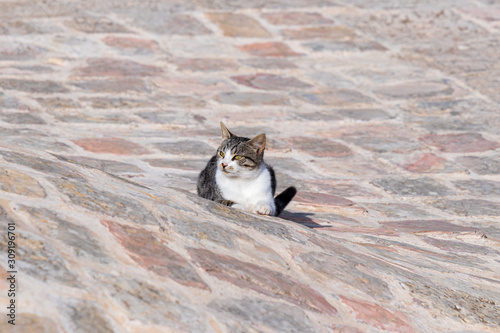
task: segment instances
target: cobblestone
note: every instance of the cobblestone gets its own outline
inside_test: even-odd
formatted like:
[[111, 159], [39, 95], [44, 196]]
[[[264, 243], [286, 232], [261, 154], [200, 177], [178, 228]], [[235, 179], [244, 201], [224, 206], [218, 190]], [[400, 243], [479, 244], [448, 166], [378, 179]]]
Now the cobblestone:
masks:
[[[16, 1], [0, 0], [0, 220], [16, 224], [18, 281], [16, 330], [1, 320], [0, 332], [171, 332], [422, 332], [499, 332], [499, 260], [500, 177], [499, 6], [493, 1], [415, 1], [243, 0]], [[266, 162], [274, 166], [280, 191], [295, 185], [298, 193], [280, 217], [257, 216], [196, 197], [196, 178], [220, 142], [220, 120], [235, 134], [251, 137], [266, 132]], [[0, 261], [0, 289], [7, 287], [8, 267]], [[0, 248], [7, 248], [6, 231], [0, 231]], [[1, 295], [2, 305], [10, 301]]]

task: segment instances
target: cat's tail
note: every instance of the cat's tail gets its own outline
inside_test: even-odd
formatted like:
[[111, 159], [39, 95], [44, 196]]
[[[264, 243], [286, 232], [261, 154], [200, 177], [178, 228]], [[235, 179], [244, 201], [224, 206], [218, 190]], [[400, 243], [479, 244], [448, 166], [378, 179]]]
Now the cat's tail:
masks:
[[289, 187], [281, 193], [275, 198], [276, 214], [276, 216], [278, 216], [288, 204], [290, 202], [297, 192], [296, 188], [292, 186], [293, 187]]

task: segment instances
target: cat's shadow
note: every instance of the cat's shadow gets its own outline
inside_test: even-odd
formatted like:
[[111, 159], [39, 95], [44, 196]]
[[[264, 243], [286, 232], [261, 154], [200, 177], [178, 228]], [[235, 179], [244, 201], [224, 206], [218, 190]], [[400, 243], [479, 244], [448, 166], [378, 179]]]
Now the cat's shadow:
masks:
[[315, 228], [330, 227], [327, 225], [323, 225], [319, 224], [313, 220], [310, 216], [314, 216], [316, 214], [312, 213], [303, 213], [305, 212], [293, 213], [288, 211], [284, 211], [279, 215], [279, 219], [280, 218], [301, 224], [310, 228]]

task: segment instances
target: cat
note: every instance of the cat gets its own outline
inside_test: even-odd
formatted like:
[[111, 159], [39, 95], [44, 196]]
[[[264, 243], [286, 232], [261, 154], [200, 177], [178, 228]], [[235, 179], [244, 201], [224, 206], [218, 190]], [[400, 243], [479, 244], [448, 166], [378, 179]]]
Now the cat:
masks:
[[233, 135], [221, 121], [222, 136], [223, 140], [216, 153], [209, 161], [198, 177], [197, 192], [200, 197], [214, 201], [221, 204], [263, 215], [278, 216], [297, 193], [296, 187], [289, 187], [275, 198], [276, 184], [276, 178], [273, 168], [265, 163], [263, 159], [266, 142], [266, 134], [260, 134], [251, 139]]

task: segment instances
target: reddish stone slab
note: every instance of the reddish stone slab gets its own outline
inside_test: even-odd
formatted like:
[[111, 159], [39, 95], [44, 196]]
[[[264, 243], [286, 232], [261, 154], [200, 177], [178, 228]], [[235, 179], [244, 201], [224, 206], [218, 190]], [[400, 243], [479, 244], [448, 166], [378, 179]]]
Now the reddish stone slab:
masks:
[[264, 90], [285, 90], [302, 88], [308, 88], [313, 87], [309, 84], [301, 81], [293, 77], [289, 77], [271, 74], [257, 73], [259, 74], [243, 75], [236, 76], [230, 77], [239, 84], [243, 85], [257, 89]]
[[180, 58], [172, 60], [177, 66], [178, 70], [183, 71], [201, 71], [205, 72], [212, 71], [223, 71], [236, 70], [239, 66], [233, 61], [224, 59], [216, 58]]
[[380, 305], [363, 301], [354, 300], [343, 296], [339, 296], [343, 304], [349, 307], [357, 320], [364, 322], [378, 329], [393, 332], [410, 333], [415, 331], [410, 325], [410, 322], [406, 315], [398, 311], [391, 312]]
[[148, 39], [144, 39], [129, 37], [107, 36], [101, 40], [107, 45], [117, 49], [128, 50], [143, 50], [156, 51], [159, 49], [158, 44], [156, 41]]
[[98, 58], [96, 59], [91, 59], [87, 60], [88, 66], [83, 68], [77, 69], [74, 73], [75, 76], [84, 77], [100, 77], [104, 76], [111, 77], [137, 77], [159, 75], [164, 71], [158, 67], [149, 65], [144, 65], [130, 60], [107, 58]]
[[116, 237], [119, 242], [127, 251], [132, 259], [142, 267], [155, 273], [161, 276], [168, 277], [183, 285], [204, 289], [210, 288], [203, 282], [189, 262], [176, 252], [167, 247], [164, 241], [148, 230], [127, 226], [111, 221], [102, 220], [101, 223]]
[[217, 254], [208, 250], [202, 249], [189, 248], [188, 250], [191, 256], [208, 274], [244, 289], [248, 288], [262, 294], [288, 301], [303, 308], [332, 315], [336, 315], [337, 311], [325, 298], [312, 288], [300, 282], [294, 278], [258, 265], [241, 261], [231, 257], [224, 255]]
[[420, 140], [430, 145], [438, 147], [443, 152], [461, 153], [468, 152], [479, 152], [496, 149], [500, 147], [499, 143], [484, 139], [482, 135], [477, 133], [462, 133], [458, 134], [447, 134], [443, 135], [435, 134], [424, 136]]
[[272, 24], [277, 25], [309, 25], [330, 24], [334, 22], [329, 19], [324, 18], [321, 14], [317, 13], [299, 12], [277, 12], [275, 13], [268, 13], [262, 14], [262, 17]]
[[426, 153], [419, 159], [411, 164], [407, 164], [403, 166], [406, 170], [417, 173], [426, 173], [444, 169], [444, 162], [446, 162], [446, 159], [435, 155], [431, 153]]
[[256, 43], [238, 46], [241, 50], [249, 53], [256, 56], [263, 57], [284, 57], [297, 56], [301, 54], [295, 52], [287, 45], [283, 43], [279, 42], [268, 42], [264, 43]]
[[270, 69], [289, 69], [298, 68], [295, 64], [290, 61], [286, 59], [273, 57], [262, 57], [258, 58], [252, 58], [241, 60], [240, 62], [245, 65], [254, 68], [269, 70]]
[[234, 37], [270, 37], [269, 32], [263, 27], [254, 19], [248, 16], [242, 14], [222, 13], [209, 13], [211, 14], [206, 14], [209, 19], [218, 25], [223, 32], [225, 36]]
[[76, 144], [80, 146], [84, 149], [91, 152], [96, 153], [107, 153], [121, 155], [126, 155], [145, 154], [149, 152], [143, 147], [137, 144], [127, 140], [119, 138], [89, 138], [87, 139], [71, 140]]

